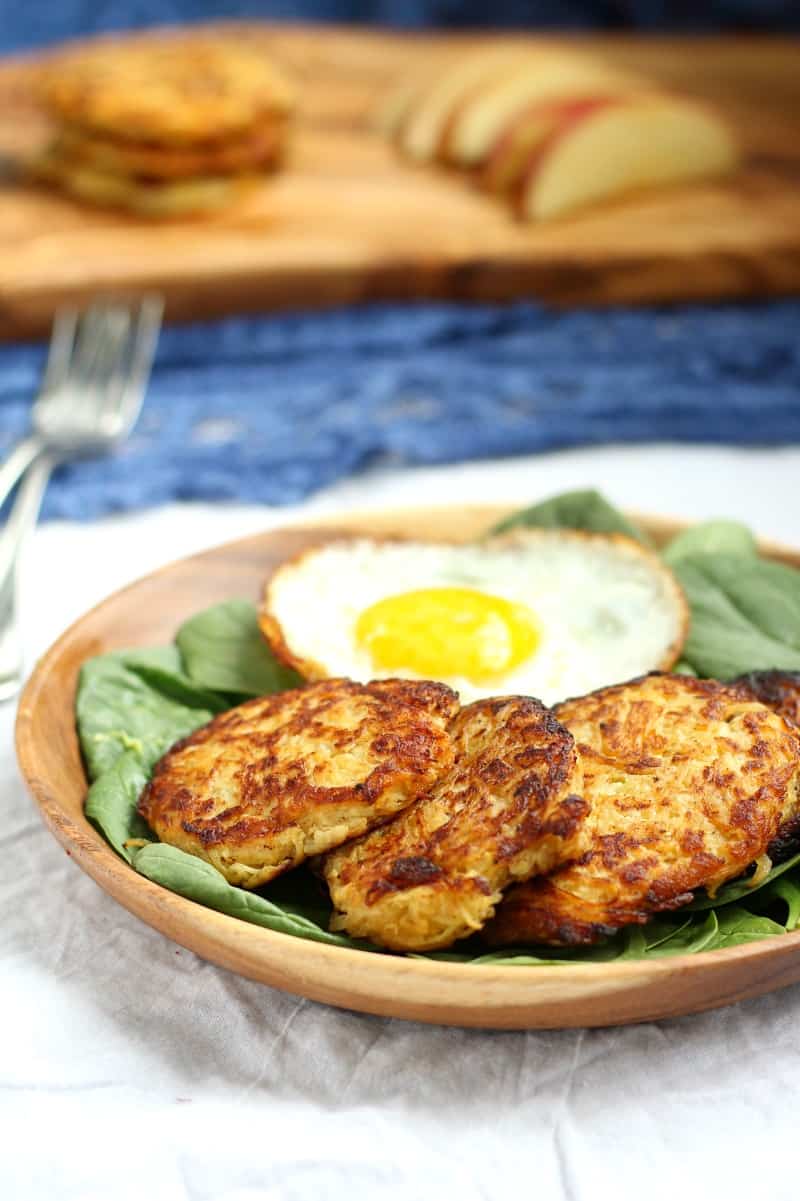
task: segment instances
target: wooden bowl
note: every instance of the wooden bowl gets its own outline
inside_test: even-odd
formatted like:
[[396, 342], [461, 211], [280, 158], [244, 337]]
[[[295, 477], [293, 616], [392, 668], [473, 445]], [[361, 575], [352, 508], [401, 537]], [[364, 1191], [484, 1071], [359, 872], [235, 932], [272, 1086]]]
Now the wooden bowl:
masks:
[[[40, 661], [22, 695], [15, 732], [21, 770], [47, 825], [83, 870], [126, 908], [182, 946], [243, 976], [319, 1001], [356, 1010], [441, 1024], [494, 1028], [557, 1028], [622, 1024], [699, 1012], [800, 981], [800, 931], [726, 950], [654, 961], [578, 964], [550, 967], [510, 967], [439, 962], [371, 954], [309, 942], [250, 925], [188, 901], [141, 877], [114, 853], [83, 816], [87, 784], [75, 732], [74, 699], [79, 666], [89, 657], [126, 646], [168, 643], [182, 620], [206, 606], [234, 596], [258, 597], [265, 577], [288, 556], [309, 545], [355, 531], [469, 540], [505, 515], [506, 509], [478, 507], [466, 509], [429, 509], [365, 515], [285, 529], [239, 540], [174, 563], [112, 595], [69, 628]], [[659, 543], [684, 528], [679, 522], [638, 517]], [[762, 544], [762, 553], [800, 567], [800, 553]]]

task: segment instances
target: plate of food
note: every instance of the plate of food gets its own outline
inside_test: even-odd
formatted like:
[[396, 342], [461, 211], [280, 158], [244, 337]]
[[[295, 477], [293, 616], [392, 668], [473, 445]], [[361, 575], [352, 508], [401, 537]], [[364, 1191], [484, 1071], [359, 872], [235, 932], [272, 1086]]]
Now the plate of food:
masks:
[[693, 525], [620, 513], [596, 491], [565, 494], [518, 512], [487, 506], [363, 513], [246, 538], [172, 564], [108, 598], [71, 626], [39, 662], [20, 701], [16, 741], [21, 770], [49, 828], [79, 865], [127, 909], [178, 943], [241, 975], [332, 1005], [429, 1022], [495, 1028], [545, 1028], [620, 1024], [706, 1010], [800, 980], [800, 554], [760, 542], [738, 523], [721, 520]]

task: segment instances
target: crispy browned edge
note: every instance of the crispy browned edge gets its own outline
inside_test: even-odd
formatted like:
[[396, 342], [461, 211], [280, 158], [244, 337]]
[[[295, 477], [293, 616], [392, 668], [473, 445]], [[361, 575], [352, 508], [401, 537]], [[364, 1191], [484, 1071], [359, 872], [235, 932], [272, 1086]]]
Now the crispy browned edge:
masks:
[[[483, 923], [493, 914], [498, 895], [511, 882], [528, 877], [514, 873], [511, 865], [537, 845], [572, 842], [588, 811], [588, 803], [572, 789], [579, 788], [582, 777], [574, 738], [543, 703], [531, 697], [505, 696], [476, 700], [455, 715], [448, 726], [456, 749], [456, 762], [419, 801], [382, 828], [328, 853], [320, 864], [340, 920], [336, 928], [346, 928], [356, 913], [358, 932], [393, 950], [439, 950], [477, 931], [471, 923], [478, 915]], [[412, 908], [441, 922], [448, 908], [448, 937], [385, 937], [384, 928], [387, 899], [390, 919], [397, 920], [396, 899], [422, 885], [428, 899], [409, 901]], [[408, 817], [412, 823], [430, 800], [446, 808], [455, 783], [458, 809], [450, 808], [451, 822], [420, 834], [423, 841], [409, 840]], [[479, 852], [490, 851], [496, 875], [490, 878], [464, 855], [464, 847], [478, 848], [469, 830], [474, 825], [484, 830]], [[534, 756], [511, 767], [509, 750], [521, 745], [513, 740], [522, 726], [536, 732]], [[474, 752], [462, 735], [476, 716], [493, 730], [493, 741]], [[371, 931], [357, 918], [375, 906]], [[552, 850], [550, 859], [559, 865], [565, 857]], [[502, 801], [499, 814], [492, 810], [498, 797]], [[408, 931], [409, 914], [402, 914], [404, 929]], [[352, 853], [366, 846], [363, 859]], [[532, 862], [530, 872], [540, 870]]]
[[[740, 675], [730, 682], [745, 688], [761, 702], [774, 710], [800, 732], [800, 672], [776, 669], [762, 669]], [[800, 809], [797, 814], [783, 823], [768, 848], [767, 854], [774, 863], [780, 863], [800, 851]], [[798, 780], [798, 803], [800, 807], [800, 780]]]
[[[627, 925], [644, 925], [660, 913], [681, 908], [693, 899], [698, 885], [689, 886], [684, 879], [678, 892], [655, 907], [596, 904], [582, 900], [580, 905], [588, 917], [584, 920], [548, 912], [545, 900], [538, 896], [531, 902], [524, 884], [511, 891], [485, 934], [487, 943], [493, 947], [522, 944], [527, 940], [514, 936], [527, 911], [535, 912], [541, 929], [546, 930], [552, 945], [571, 946], [592, 945]], [[690, 690], [710, 697], [722, 690], [730, 696], [761, 703], [783, 720], [789, 734], [794, 735], [800, 753], [800, 738], [795, 737], [799, 731], [792, 721], [755, 695], [754, 691], [740, 680], [722, 681], [685, 676], [681, 678]], [[621, 683], [596, 689], [582, 697], [571, 697], [553, 707], [557, 719], [561, 720], [561, 712], [566, 705], [602, 694], [615, 696], [625, 692], [630, 686], [666, 673], [654, 671]], [[783, 823], [766, 849], [771, 858], [788, 844], [788, 853], [792, 853], [800, 831], [800, 816]], [[557, 888], [557, 882], [545, 878], [541, 882], [544, 888]], [[590, 920], [593, 911], [600, 920]], [[800, 787], [796, 773], [795, 788]]]
[[[634, 549], [650, 562], [668, 583], [680, 613], [680, 631], [659, 662], [654, 665], [654, 670], [669, 670], [678, 659], [685, 643], [690, 623], [690, 609], [684, 592], [673, 572], [656, 553], [629, 536], [621, 533], [598, 533], [564, 528], [557, 531], [578, 541], [612, 543]], [[318, 544], [308, 547], [283, 561], [266, 580], [258, 610], [259, 627], [275, 656], [286, 666], [294, 669], [306, 680], [317, 680], [326, 678], [325, 667], [313, 660], [294, 654], [287, 644], [281, 625], [269, 609], [271, 582], [284, 567], [295, 566], [305, 558], [331, 543], [322, 541]], [[552, 535], [556, 531], [541, 527], [528, 527], [488, 537], [481, 542], [496, 545], [510, 545], [532, 541], [531, 535]], [[426, 541], [425, 539], [362, 535], [356, 535], [343, 541], [369, 541], [379, 544], [413, 543]], [[465, 545], [454, 540], [436, 539], [436, 543], [457, 546]]]
[[167, 146], [135, 142], [74, 125], [59, 127], [51, 149], [63, 163], [89, 167], [103, 174], [119, 175], [158, 184], [210, 176], [263, 172], [267, 168], [279, 165], [284, 160], [292, 118], [284, 112], [266, 115], [255, 137], [249, 130], [247, 136], [216, 143], [209, 141], [188, 146]]
[[[261, 737], [261, 749], [272, 751], [286, 733], [303, 733], [303, 713], [296, 708], [306, 696], [322, 704], [332, 699], [364, 699], [382, 704], [390, 713], [390, 729], [431, 718], [440, 707], [449, 711], [449, 721], [458, 710], [457, 695], [445, 685], [434, 682], [391, 679], [362, 684], [343, 678], [331, 678], [265, 697], [255, 697], [221, 713], [172, 745], [154, 766], [152, 774], [138, 800], [137, 810], [165, 842], [174, 840], [163, 835], [176, 825], [206, 848], [223, 842], [232, 847], [246, 846], [255, 838], [273, 837], [296, 823], [278, 804], [254, 817], [251, 810], [260, 790], [244, 780], [238, 808], [247, 810], [230, 823], [223, 820], [220, 814], [198, 821], [203, 811], [196, 794], [188, 814], [184, 809], [185, 794], [191, 789], [184, 781], [175, 790], [170, 775], [175, 758], [180, 759], [187, 748], [224, 743], [237, 738], [236, 727], [245, 711], [255, 719], [272, 717], [283, 709], [290, 710], [284, 721]], [[392, 764], [385, 761], [374, 766], [364, 782], [330, 789], [318, 787], [303, 778], [293, 796], [299, 807], [309, 809], [334, 799], [338, 808], [352, 802], [372, 806], [395, 781], [422, 773], [428, 761], [420, 736], [406, 739]], [[329, 733], [326, 738], [330, 751], [353, 735], [352, 731]], [[444, 720], [441, 739], [448, 743]], [[370, 718], [360, 717], [360, 726], [366, 725]]]

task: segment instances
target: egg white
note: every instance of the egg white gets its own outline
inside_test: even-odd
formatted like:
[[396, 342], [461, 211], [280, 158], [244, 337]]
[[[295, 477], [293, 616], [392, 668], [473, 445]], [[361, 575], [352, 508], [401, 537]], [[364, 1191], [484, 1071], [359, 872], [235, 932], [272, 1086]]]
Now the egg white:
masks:
[[355, 638], [355, 627], [361, 613], [380, 599], [418, 589], [450, 587], [469, 588], [528, 606], [542, 632], [539, 647], [523, 662], [489, 684], [477, 684], [456, 673], [439, 678], [459, 693], [463, 702], [499, 694], [529, 695], [549, 704], [642, 674], [658, 666], [681, 639], [685, 608], [680, 589], [668, 569], [631, 540], [581, 536], [570, 531], [526, 530], [466, 546], [417, 542], [381, 542], [365, 538], [327, 544], [280, 568], [268, 584], [264, 607], [278, 623], [290, 654], [315, 664], [322, 676], [344, 676], [361, 681], [395, 675], [419, 679], [413, 668], [381, 672]]

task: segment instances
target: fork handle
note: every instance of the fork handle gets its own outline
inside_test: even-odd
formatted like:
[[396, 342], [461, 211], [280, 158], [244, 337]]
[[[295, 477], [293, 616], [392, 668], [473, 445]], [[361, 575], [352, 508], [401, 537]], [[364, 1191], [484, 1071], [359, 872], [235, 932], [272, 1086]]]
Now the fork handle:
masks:
[[48, 480], [56, 462], [52, 456], [41, 454], [31, 464], [24, 478], [5, 527], [0, 535], [0, 702], [17, 694], [22, 682], [24, 665], [17, 607], [17, 580], [19, 563], [28, 537], [35, 526]]
[[32, 435], [18, 443], [6, 460], [0, 466], [0, 508], [19, 480], [31, 464], [44, 449], [43, 444], [40, 439]]

